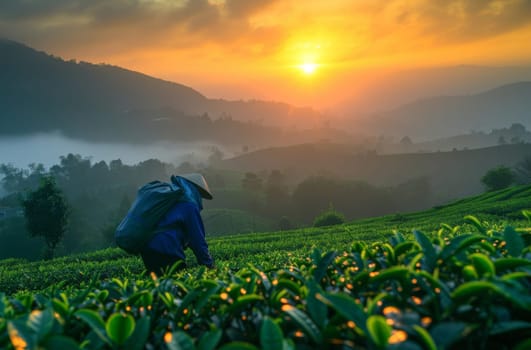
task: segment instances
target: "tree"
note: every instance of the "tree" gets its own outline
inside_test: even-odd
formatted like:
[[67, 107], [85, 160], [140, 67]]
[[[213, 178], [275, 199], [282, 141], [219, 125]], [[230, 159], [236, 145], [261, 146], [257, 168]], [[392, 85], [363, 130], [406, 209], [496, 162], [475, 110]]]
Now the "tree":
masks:
[[1, 178], [0, 183], [3, 187], [8, 193], [13, 192], [19, 191], [23, 188], [25, 183], [25, 179], [27, 176], [27, 171], [20, 169], [16, 168], [11, 164], [0, 164], [0, 175], [2, 175], [2, 180]]
[[490, 170], [481, 178], [481, 182], [485, 185], [488, 191], [493, 191], [503, 189], [508, 187], [514, 183], [516, 179], [515, 175], [511, 169], [505, 166], [500, 166]]
[[22, 201], [27, 229], [32, 237], [42, 236], [45, 240], [47, 247], [45, 258], [52, 258], [57, 244], [63, 239], [66, 229], [69, 210], [65, 199], [61, 191], [57, 186], [53, 177], [47, 176], [41, 180], [40, 187], [33, 191], [29, 192], [27, 198]]
[[282, 216], [279, 220], [278, 224], [281, 231], [285, 231], [291, 229], [293, 225], [292, 224], [291, 220], [286, 216]]
[[245, 191], [254, 192], [254, 193], [259, 192], [262, 188], [262, 179], [256, 174], [252, 172], [247, 172], [242, 180], [242, 187]]
[[531, 155], [528, 155], [521, 161], [517, 164], [515, 169], [518, 182], [523, 184], [527, 184], [531, 183]]
[[345, 222], [345, 218], [343, 214], [335, 210], [332, 204], [330, 204], [328, 209], [316, 217], [313, 224], [314, 227], [330, 226], [331, 225], [341, 224]]
[[413, 143], [410, 137], [409, 136], [405, 136], [400, 140], [400, 144], [404, 146], [411, 146]]

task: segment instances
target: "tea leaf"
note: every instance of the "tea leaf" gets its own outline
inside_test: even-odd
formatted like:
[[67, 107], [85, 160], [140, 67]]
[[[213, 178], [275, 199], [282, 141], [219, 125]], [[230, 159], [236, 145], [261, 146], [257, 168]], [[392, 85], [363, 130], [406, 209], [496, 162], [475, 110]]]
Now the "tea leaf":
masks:
[[73, 350], [79, 350], [80, 346], [76, 343], [76, 341], [69, 337], [64, 336], [54, 335], [47, 339], [43, 344], [45, 349], [50, 349]]
[[328, 267], [334, 259], [337, 253], [332, 251], [325, 254], [319, 261], [315, 270], [313, 274], [313, 276], [316, 281], [320, 281], [325, 275], [328, 268]]
[[426, 264], [427, 270], [431, 272], [434, 268], [437, 260], [437, 255], [432, 243], [430, 239], [426, 235], [419, 231], [414, 230], [414, 234], [415, 238], [420, 245], [424, 254], [424, 260]]
[[495, 267], [491, 260], [485, 255], [480, 253], [470, 254], [469, 259], [471, 259], [475, 269], [479, 275], [486, 277], [492, 277], [496, 275]]
[[265, 299], [261, 296], [256, 294], [246, 294], [248, 295], [240, 296], [234, 303], [234, 304], [229, 307], [228, 312], [231, 314], [236, 312], [248, 306], [249, 305], [259, 301], [263, 301]]
[[531, 266], [531, 260], [523, 258], [519, 258], [509, 257], [507, 258], [502, 258], [498, 259], [493, 262], [496, 270], [500, 273], [502, 273], [508, 270], [512, 270], [517, 269], [521, 267]]
[[313, 341], [319, 344], [322, 342], [322, 336], [320, 331], [312, 320], [302, 311], [292, 306], [292, 305], [287, 304], [282, 306], [282, 311], [292, 318], [295, 323], [304, 330], [306, 334], [310, 336]]
[[281, 329], [270, 317], [265, 317], [262, 322], [260, 329], [260, 342], [262, 349], [269, 350], [275, 350], [283, 348], [283, 334]]
[[392, 333], [392, 329], [387, 323], [385, 317], [378, 315], [371, 315], [367, 320], [367, 329], [371, 339], [376, 346], [381, 349], [385, 348], [388, 344], [389, 339]]
[[35, 333], [21, 320], [15, 320], [13, 321], [9, 321], [7, 325], [8, 334], [11, 341], [11, 343], [16, 350], [31, 349], [36, 348], [37, 342], [37, 337]]
[[196, 348], [194, 345], [192, 338], [184, 332], [180, 331], [179, 331], [172, 333], [172, 335], [171, 339], [167, 344], [168, 348], [171, 350], [195, 350]]
[[105, 328], [105, 324], [103, 320], [100, 315], [96, 312], [92, 310], [88, 309], [83, 309], [76, 311], [74, 315], [88, 324], [90, 327], [100, 339], [107, 343], [111, 342], [107, 336]]
[[465, 222], [466, 222], [470, 224], [476, 228], [480, 233], [485, 234], [486, 234], [486, 229], [481, 223], [477, 217], [470, 215], [468, 215], [464, 217]]
[[478, 242], [486, 238], [484, 236], [478, 235], [465, 234], [456, 237], [451, 241], [449, 245], [445, 246], [438, 257], [444, 261], [451, 257], [456, 255], [459, 252], [469, 247]]
[[425, 348], [429, 350], [437, 350], [437, 347], [433, 339], [429, 333], [423, 328], [417, 325], [413, 325], [414, 330], [416, 331], [423, 343]]
[[137, 319], [135, 328], [132, 334], [127, 340], [124, 345], [125, 348], [133, 350], [141, 350], [145, 348], [145, 344], [150, 334], [151, 319], [148, 316]]
[[52, 313], [49, 309], [42, 310], [44, 311], [38, 310], [33, 310], [30, 314], [27, 323], [29, 328], [33, 330], [37, 336], [38, 340], [42, 339], [51, 331], [53, 324], [54, 319]]
[[506, 242], [506, 247], [509, 255], [514, 256], [521, 256], [522, 251], [525, 247], [523, 240], [519, 233], [517, 233], [511, 226], [506, 226], [504, 232], [504, 238]]
[[365, 332], [367, 331], [366, 325], [367, 321], [367, 316], [361, 307], [351, 298], [345, 295], [341, 294], [334, 294], [328, 293], [324, 295], [320, 294], [316, 294], [316, 298], [334, 309], [338, 313], [348, 320], [352, 321]]
[[217, 346], [222, 336], [222, 332], [219, 328], [215, 330], [211, 331], [205, 333], [200, 339], [198, 345], [198, 349], [203, 350], [214, 350]]
[[135, 320], [131, 315], [127, 315], [119, 313], [114, 313], [108, 319], [105, 327], [107, 334], [112, 341], [121, 346], [133, 333], [135, 328]]
[[317, 296], [322, 293], [322, 289], [318, 286], [316, 282], [312, 279], [309, 283], [309, 288], [308, 295], [306, 299], [308, 312], [315, 323], [321, 328], [323, 328], [327, 321], [327, 308], [325, 304], [317, 299]]

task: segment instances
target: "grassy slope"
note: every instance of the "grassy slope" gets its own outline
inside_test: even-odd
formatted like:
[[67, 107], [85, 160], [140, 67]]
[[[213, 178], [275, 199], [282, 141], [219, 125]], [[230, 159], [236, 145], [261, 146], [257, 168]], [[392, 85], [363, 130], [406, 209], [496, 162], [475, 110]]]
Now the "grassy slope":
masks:
[[[309, 255], [314, 248], [325, 250], [344, 250], [357, 240], [371, 241], [385, 240], [394, 230], [409, 234], [413, 230], [420, 230], [429, 233], [440, 228], [441, 222], [452, 226], [464, 224], [463, 216], [468, 215], [476, 215], [480, 220], [501, 225], [525, 226], [529, 224], [521, 214], [521, 209], [531, 209], [531, 186], [520, 186], [474, 197], [466, 198], [452, 204], [417, 213], [392, 215], [362, 220], [340, 225], [322, 228], [309, 228], [280, 232], [252, 233], [209, 238], [210, 249], [218, 264], [227, 264], [232, 268], [236, 269], [258, 261], [263, 269], [273, 269], [288, 265], [293, 258]], [[141, 260], [135, 256], [130, 256], [118, 249], [108, 249], [86, 254], [69, 256], [47, 261], [29, 263], [23, 260], [11, 259], [0, 261], [0, 291], [11, 293], [21, 290], [39, 290], [58, 283], [75, 284], [87, 281], [90, 277], [99, 275], [100, 277], [131, 276], [142, 271], [143, 267]], [[189, 251], [190, 265], [194, 264], [193, 254]]]

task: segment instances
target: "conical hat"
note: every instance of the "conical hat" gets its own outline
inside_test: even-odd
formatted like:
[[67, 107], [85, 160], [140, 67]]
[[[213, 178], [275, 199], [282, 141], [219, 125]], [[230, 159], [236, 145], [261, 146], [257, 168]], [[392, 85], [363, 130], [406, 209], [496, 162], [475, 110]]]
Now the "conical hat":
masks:
[[187, 174], [181, 174], [176, 176], [181, 177], [194, 184], [198, 188], [200, 192], [202, 197], [206, 199], [212, 199], [213, 197], [208, 185], [205, 179], [201, 174], [197, 173], [191, 173]]

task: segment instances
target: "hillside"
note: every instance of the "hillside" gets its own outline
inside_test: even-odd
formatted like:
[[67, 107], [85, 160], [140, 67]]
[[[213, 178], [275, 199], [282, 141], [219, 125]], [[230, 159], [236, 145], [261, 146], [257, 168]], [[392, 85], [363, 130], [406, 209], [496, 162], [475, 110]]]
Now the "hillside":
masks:
[[265, 169], [277, 169], [286, 173], [288, 177], [300, 179], [315, 175], [322, 175], [344, 179], [359, 180], [380, 186], [390, 186], [425, 177], [429, 180], [434, 198], [434, 204], [456, 199], [460, 197], [476, 194], [483, 190], [480, 179], [487, 171], [500, 165], [513, 166], [531, 153], [531, 144], [505, 145], [473, 150], [459, 150], [447, 152], [421, 153], [379, 155], [372, 152], [363, 152], [348, 145], [325, 143], [319, 144], [308, 144], [260, 150], [222, 161], [218, 167], [255, 172]]
[[400, 138], [406, 135], [416, 140], [426, 141], [432, 139], [447, 137], [461, 134], [465, 131], [489, 131], [494, 128], [501, 128], [514, 123], [520, 123], [530, 130], [531, 126], [531, 82], [525, 81], [501, 86], [478, 94], [449, 96], [438, 96], [419, 100], [388, 111], [372, 115], [360, 121], [357, 126], [374, 134], [387, 135]]
[[368, 81], [361, 79], [351, 79], [352, 89], [356, 94], [337, 107], [341, 113], [345, 113], [352, 116], [369, 115], [374, 115], [400, 107], [422, 99], [440, 96], [468, 96], [477, 94], [493, 88], [521, 81], [531, 81], [531, 66], [495, 66], [473, 65], [457, 65], [453, 66], [443, 66], [406, 69], [394, 72], [384, 71], [375, 72]]
[[488, 344], [489, 348], [525, 348], [529, 345], [531, 300], [529, 293], [531, 229], [523, 218], [531, 219], [531, 211], [527, 210], [531, 193], [531, 186], [522, 186], [487, 194], [421, 213], [378, 218], [341, 225], [284, 232], [227, 236], [210, 240], [211, 251], [216, 260], [216, 268], [190, 267], [183, 271], [170, 270], [160, 276], [143, 274], [141, 260], [114, 249], [34, 263], [13, 259], [0, 261], [0, 289], [8, 294], [0, 293], [0, 348], [30, 347], [70, 349], [89, 348], [248, 349], [345, 348], [368, 349], [420, 349], [425, 348], [476, 349], [478, 344]]
[[[109, 65], [64, 60], [43, 52], [39, 52], [21, 44], [4, 39], [0, 41], [0, 103], [2, 110], [0, 117], [0, 136], [25, 134], [39, 132], [60, 131], [69, 136], [112, 141], [119, 139], [136, 140], [146, 135], [152, 140], [172, 137], [171, 132], [186, 129], [188, 135], [199, 137], [204, 129], [205, 119], [200, 116], [226, 120], [232, 118], [241, 121], [251, 121], [268, 125], [292, 125], [303, 117], [308, 122], [307, 126], [314, 126], [311, 121], [319, 121], [320, 115], [310, 108], [299, 108], [278, 102], [256, 101], [230, 101], [209, 99], [190, 87], [154, 78], [140, 73]], [[241, 125], [238, 130], [231, 130], [232, 135], [246, 133], [246, 125]], [[191, 116], [199, 116], [194, 121], [189, 120]]]
[[[413, 230], [421, 230], [427, 233], [440, 229], [441, 222], [452, 226], [465, 224], [464, 215], [474, 215], [484, 222], [511, 224], [517, 226], [526, 225], [522, 210], [531, 208], [531, 186], [521, 186], [461, 199], [447, 205], [416, 213], [391, 215], [354, 221], [343, 225], [314, 228], [307, 228], [288, 231], [253, 233], [207, 237], [210, 249], [218, 264], [227, 263], [234, 269], [243, 268], [250, 261], [260, 261], [260, 265], [272, 268], [289, 263], [290, 257], [303, 253], [307, 254], [316, 247], [322, 250], [343, 250], [355, 241], [374, 242], [390, 236], [395, 229], [407, 235]], [[84, 272], [101, 273], [118, 276], [123, 272], [123, 266], [127, 266], [130, 272], [140, 273], [143, 267], [139, 257], [129, 255], [118, 249], [109, 249], [95, 252], [58, 258], [48, 261], [27, 262], [23, 259], [12, 259], [0, 260], [0, 291], [12, 292], [21, 288], [38, 290], [67, 279], [67, 283], [82, 282]], [[54, 269], [53, 274], [38, 273], [53, 265]], [[196, 265], [194, 258], [189, 256], [188, 265], [192, 266]]]
[[489, 132], [484, 132], [472, 131], [455, 136], [432, 140], [424, 142], [416, 142], [410, 138], [405, 137], [398, 142], [394, 140], [390, 142], [382, 144], [380, 148], [383, 153], [401, 153], [451, 151], [455, 149], [475, 149], [491, 147], [499, 145], [525, 143], [531, 143], [531, 132], [526, 129], [522, 124], [515, 123], [508, 127], [499, 129], [494, 129]]

